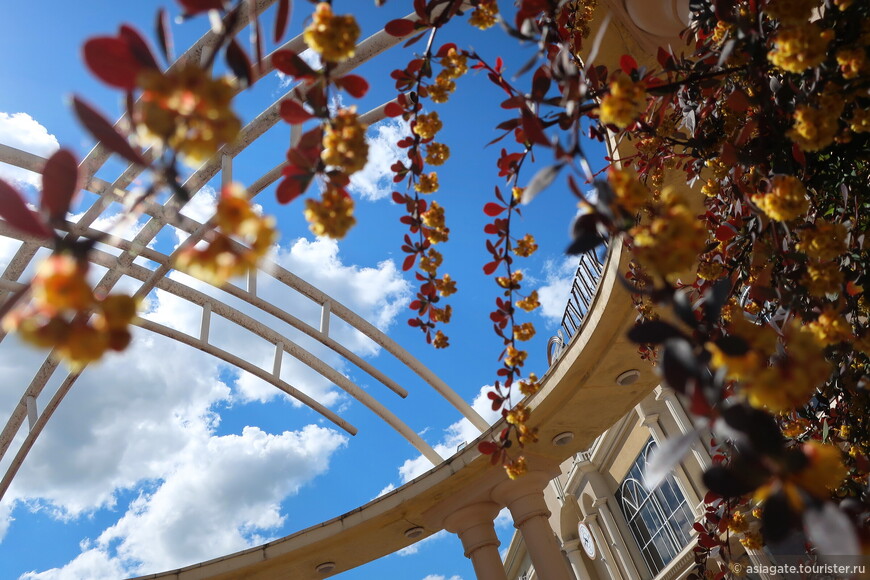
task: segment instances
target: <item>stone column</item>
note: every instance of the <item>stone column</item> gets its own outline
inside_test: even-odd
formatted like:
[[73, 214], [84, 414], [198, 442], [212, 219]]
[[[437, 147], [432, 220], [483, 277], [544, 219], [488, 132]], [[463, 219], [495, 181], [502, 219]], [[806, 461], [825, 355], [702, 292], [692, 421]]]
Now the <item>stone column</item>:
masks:
[[610, 543], [606, 541], [605, 535], [598, 522], [598, 514], [594, 513], [586, 516], [584, 521], [589, 527], [594, 539], [600, 555], [599, 560], [603, 565], [607, 573], [607, 577], [613, 580], [623, 580], [623, 576], [616, 565], [614, 556], [610, 547]]
[[480, 502], [463, 507], [453, 512], [444, 519], [444, 528], [458, 535], [465, 551], [465, 556], [471, 559], [477, 580], [507, 580], [506, 574], [498, 549], [500, 543], [494, 530], [494, 520], [501, 508], [495, 502]]
[[563, 543], [562, 548], [566, 554], [570, 563], [571, 568], [577, 580], [590, 580], [591, 577], [586, 566], [582, 553], [579, 540], [574, 539]]
[[593, 502], [593, 507], [597, 508], [602, 521], [603, 526], [607, 534], [611, 539], [616, 552], [616, 556], [618, 560], [617, 564], [621, 565], [627, 577], [632, 578], [641, 578], [640, 573], [634, 563], [628, 548], [608, 507], [606, 498], [599, 498]]
[[531, 472], [516, 480], [503, 481], [494, 487], [491, 497], [500, 504], [506, 505], [512, 514], [515, 526], [522, 534], [528, 552], [538, 577], [547, 580], [572, 580], [570, 571], [561, 552], [560, 545], [548, 521], [550, 514], [544, 499], [543, 490], [553, 476], [543, 472]]

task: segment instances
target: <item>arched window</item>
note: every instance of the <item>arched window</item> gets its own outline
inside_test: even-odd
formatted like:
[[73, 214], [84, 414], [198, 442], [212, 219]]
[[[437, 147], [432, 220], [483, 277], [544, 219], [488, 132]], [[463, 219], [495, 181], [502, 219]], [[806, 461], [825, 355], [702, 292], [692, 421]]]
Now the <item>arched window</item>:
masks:
[[673, 475], [669, 474], [656, 489], [649, 491], [644, 484], [643, 476], [649, 455], [656, 445], [651, 438], [634, 463], [617, 491], [616, 498], [652, 576], [656, 576], [690, 541], [690, 533], [694, 520], [693, 514]]

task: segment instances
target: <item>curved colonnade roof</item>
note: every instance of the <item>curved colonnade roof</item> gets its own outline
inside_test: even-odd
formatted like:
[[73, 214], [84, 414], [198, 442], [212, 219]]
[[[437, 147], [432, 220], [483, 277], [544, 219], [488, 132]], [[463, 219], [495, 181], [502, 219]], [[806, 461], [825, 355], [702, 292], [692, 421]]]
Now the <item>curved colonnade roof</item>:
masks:
[[[263, 380], [306, 405], [349, 434], [357, 434], [357, 427], [279, 377], [284, 353], [288, 353], [328, 379], [392, 427], [434, 465], [432, 470], [403, 486], [347, 514], [262, 546], [149, 578], [230, 578], [317, 577], [314, 571], [320, 562], [336, 562], [335, 573], [357, 566], [400, 549], [441, 529], [431, 510], [458, 494], [487, 493], [493, 482], [505, 478], [501, 469], [491, 467], [474, 442], [450, 458], [443, 458], [384, 404], [327, 364], [262, 321], [268, 319], [284, 322], [334, 351], [401, 397], [409, 395], [404, 388], [329, 335], [329, 323], [333, 316], [351, 325], [413, 370], [487, 437], [492, 432], [484, 419], [422, 363], [371, 324], [334, 299], [273, 262], [250, 275], [244, 288], [229, 284], [222, 291], [262, 314], [255, 318], [229, 304], [168, 276], [177, 253], [201, 240], [209, 226], [177, 213], [186, 202], [175, 194], [162, 205], [153, 201], [145, 202], [146, 223], [131, 241], [110, 236], [90, 254], [92, 262], [107, 269], [95, 290], [108, 293], [123, 277], [137, 282], [140, 299], [157, 289], [177, 296], [201, 311], [200, 336], [192, 336], [143, 317], [136, 323], [143, 328], [202, 351]], [[530, 400], [540, 431], [540, 442], [529, 446], [527, 454], [533, 467], [549, 470], [590, 444], [596, 436], [641, 399], [657, 381], [648, 368], [640, 372], [640, 380], [629, 386], [617, 386], [614, 379], [635, 364], [634, 346], [623, 337], [632, 319], [631, 304], [615, 278], [627, 259], [616, 244], [609, 251], [602, 281], [581, 327], [542, 380], [542, 390]], [[39, 435], [81, 373], [69, 373], [48, 402], [39, 398], [50, 378], [63, 367], [50, 355], [41, 365], [0, 434], [0, 461], [8, 452], [26, 420], [30, 426], [0, 482], [1, 499]], [[98, 144], [80, 164], [86, 190], [99, 196], [77, 221], [64, 224], [70, 237], [95, 235], [95, 222], [112, 203], [123, 203], [139, 171], [131, 165], [111, 183], [95, 176], [111, 154]], [[244, 127], [239, 140], [202, 165], [183, 185], [193, 194], [219, 174], [224, 185], [232, 180], [232, 159], [279, 121], [279, 105], [293, 87]], [[274, 367], [264, 369], [208, 341], [211, 315], [217, 315], [267, 341], [275, 351]], [[257, 279], [268, 275], [321, 307], [321, 327], [313, 327], [257, 295]], [[0, 220], [0, 236], [17, 239], [22, 243], [0, 279], [0, 298], [6, 298], [23, 286], [19, 279], [46, 243], [23, 235]], [[337, 73], [346, 73], [402, 41], [381, 31], [359, 44], [355, 57], [340, 66]], [[39, 173], [46, 159], [0, 144], [0, 161]], [[168, 226], [189, 235], [171, 254], [164, 254], [148, 246]], [[281, 177], [282, 163], [267, 172], [247, 188], [254, 197]], [[172, 65], [199, 58], [215, 37], [208, 32]], [[369, 125], [383, 118], [384, 104], [360, 117]], [[279, 48], [301, 52], [307, 48], [299, 35]], [[573, 432], [573, 440], [557, 447], [550, 442], [562, 432]], [[423, 526], [424, 533], [410, 540], [404, 531]], [[266, 9], [275, 0], [258, 0], [257, 11]], [[271, 59], [267, 55], [263, 74], [271, 73]]]

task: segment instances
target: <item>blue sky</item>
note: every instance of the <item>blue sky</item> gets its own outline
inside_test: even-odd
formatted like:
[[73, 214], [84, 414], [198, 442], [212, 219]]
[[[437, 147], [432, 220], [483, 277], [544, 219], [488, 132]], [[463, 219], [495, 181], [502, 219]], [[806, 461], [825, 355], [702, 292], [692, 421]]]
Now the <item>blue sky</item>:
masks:
[[[115, 578], [173, 568], [277, 538], [349, 511], [416, 475], [425, 467], [417, 451], [370, 412], [311, 370], [285, 356], [282, 378], [310, 393], [361, 429], [352, 438], [264, 383], [199, 352], [141, 330], [132, 349], [87, 370], [39, 440], [0, 507], [0, 577], [36, 579]], [[437, 351], [425, 345], [420, 332], [405, 325], [414, 279], [402, 270], [400, 209], [389, 200], [390, 138], [402, 129], [395, 120], [370, 128], [372, 163], [366, 170], [367, 182], [356, 187], [358, 226], [340, 243], [313, 237], [302, 218], [302, 203], [277, 206], [272, 185], [256, 200], [280, 221], [281, 237], [273, 259], [373, 321], [438, 374], [467, 401], [485, 412], [481, 392], [493, 381], [501, 346], [487, 317], [499, 289], [480, 270], [488, 260], [482, 229], [487, 220], [481, 209], [501, 182], [494, 164], [503, 143], [484, 149], [509, 113], [498, 106], [504, 95], [480, 74], [464, 76], [449, 103], [435, 107], [446, 125], [438, 139], [452, 147], [451, 160], [439, 170], [441, 188], [436, 198], [446, 209], [452, 240], [444, 246], [445, 270], [458, 282], [449, 350]], [[120, 113], [119, 95], [86, 74], [78, 50], [87, 36], [114, 33], [122, 22], [132, 23], [149, 36], [157, 7], [179, 12], [171, 2], [16, 2], [6, 7], [0, 50], [4, 56], [0, 76], [0, 142], [46, 156], [59, 146], [71, 148], [81, 160], [93, 143], [76, 124], [66, 100], [71, 93], [81, 94], [113, 118]], [[562, 255], [577, 200], [556, 185], [526, 208], [517, 232], [534, 232], [542, 249], [522, 265], [529, 286], [540, 290], [545, 307], [530, 317], [538, 327], [527, 369], [543, 373], [547, 338], [555, 333], [574, 266]], [[436, 448], [448, 453], [474, 433], [457, 412], [403, 365], [359, 335], [336, 326], [338, 338], [411, 392], [405, 401], [334, 355], [312, 349], [386, 405]], [[401, 554], [395, 554], [339, 576], [348, 579], [470, 580], [474, 575], [457, 538], [442, 533]], [[0, 343], [0, 416], [5, 420], [45, 356], [10, 338]], [[509, 70], [517, 70], [532, 54], [495, 29], [482, 33], [459, 20], [440, 32], [438, 41], [471, 46], [491, 61], [504, 56]], [[235, 160], [234, 179], [249, 184], [283, 159], [290, 129], [281, 123]], [[393, 50], [357, 71], [369, 79], [373, 89], [357, 106], [364, 112], [395, 96], [389, 71], [403, 65], [422, 44]], [[335, 0], [335, 12], [356, 11], [365, 37], [411, 9], [408, 0], [391, 0], [381, 9], [369, 0]], [[183, 331], [198, 332], [200, 312], [163, 292], [150, 296], [145, 316]], [[237, 99], [236, 110], [246, 123], [288, 89], [274, 74]], [[270, 369], [272, 352], [218, 321], [212, 328], [215, 341]], [[290, 312], [314, 324], [320, 310], [261, 276], [260, 292]], [[207, 24], [201, 19], [173, 27], [178, 52], [199, 37]], [[214, 191], [206, 188], [185, 212], [201, 221], [210, 217]], [[37, 177], [0, 165], [0, 175], [33, 195]], [[289, 34], [298, 34], [313, 5], [296, 0]], [[6, 265], [19, 244], [0, 239], [0, 268]], [[158, 237], [155, 248], [169, 252], [179, 239], [167, 231]], [[503, 548], [507, 546], [513, 527], [503, 518], [497, 522]], [[109, 162], [98, 175], [111, 179], [121, 166]], [[206, 293], [223, 297], [220, 292], [173, 273]], [[43, 398], [63, 379], [57, 372]], [[541, 152], [538, 164], [550, 161], [549, 152]], [[6, 468], [15, 443], [0, 467]]]

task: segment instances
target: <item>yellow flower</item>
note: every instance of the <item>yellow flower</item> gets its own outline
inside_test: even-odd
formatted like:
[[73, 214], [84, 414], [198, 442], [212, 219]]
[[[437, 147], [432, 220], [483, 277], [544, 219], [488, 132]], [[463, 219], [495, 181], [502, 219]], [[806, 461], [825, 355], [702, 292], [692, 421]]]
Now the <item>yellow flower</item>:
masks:
[[518, 201], [522, 199], [523, 191], [524, 193], [524, 188], [518, 187], [513, 187], [512, 190], [512, 195], [514, 199]]
[[360, 34], [360, 29], [353, 15], [338, 16], [333, 14], [330, 4], [326, 2], [320, 2], [317, 6], [310, 23], [303, 33], [303, 39], [310, 48], [321, 55], [324, 60], [331, 62], [341, 62], [354, 56], [356, 42]]
[[503, 288], [517, 289], [520, 287], [520, 283], [523, 279], [523, 275], [521, 271], [515, 271], [511, 273], [510, 278], [503, 276], [496, 277], [497, 284]]
[[525, 311], [530, 312], [534, 310], [540, 306], [537, 290], [533, 290], [527, 297], [520, 300], [515, 303], [517, 307], [518, 307]]
[[510, 367], [519, 367], [523, 365], [528, 355], [526, 351], [517, 349], [511, 345], [509, 345], [505, 356], [504, 363]]
[[774, 48], [768, 54], [768, 60], [777, 67], [789, 72], [800, 73], [810, 68], [818, 66], [825, 59], [827, 47], [833, 37], [833, 31], [823, 30], [816, 24], [809, 22], [805, 22], [779, 30], [773, 38]]
[[827, 305], [816, 320], [807, 324], [807, 329], [813, 334], [820, 345], [827, 346], [846, 341], [850, 341], [853, 337], [851, 326], [842, 314], [834, 310], [833, 306]]
[[87, 268], [86, 263], [80, 262], [70, 255], [66, 254], [53, 254], [39, 264], [31, 285], [33, 299], [39, 309], [48, 314], [70, 310], [83, 311], [89, 308], [95, 300], [90, 286], [86, 280]]
[[517, 425], [517, 438], [520, 445], [524, 445], [536, 442], [538, 441], [537, 433], [539, 429], [535, 428], [531, 428], [525, 424]]
[[345, 192], [330, 186], [323, 192], [321, 200], [306, 199], [305, 217], [309, 221], [311, 231], [318, 236], [325, 236], [336, 239], [342, 239], [357, 222], [353, 215], [354, 207], [354, 200]]
[[439, 349], [443, 348], [447, 348], [449, 345], [448, 337], [440, 330], [438, 330], [435, 335], [433, 339], [433, 346]]
[[465, 74], [468, 70], [466, 55], [461, 54], [454, 48], [450, 48], [445, 56], [441, 59], [440, 63], [443, 69], [442, 73], [449, 79], [456, 79]]
[[765, 194], [756, 194], [752, 195], [752, 201], [757, 204], [762, 211], [771, 218], [778, 221], [788, 221], [802, 216], [809, 210], [809, 202], [806, 189], [801, 181], [790, 175], [779, 175], [771, 178], [771, 191]]
[[737, 534], [741, 534], [745, 532], [749, 529], [749, 522], [747, 521], [744, 513], [739, 511], [734, 511], [731, 515], [727, 522], [727, 527], [730, 532]]
[[832, 261], [830, 262], [812, 262], [807, 265], [807, 272], [803, 279], [805, 286], [811, 295], [819, 297], [823, 297], [827, 294], [836, 294], [840, 292], [844, 281], [843, 275], [838, 263]]
[[848, 474], [848, 470], [843, 463], [841, 452], [836, 446], [821, 443], [817, 441], [810, 441], [803, 444], [803, 451], [809, 460], [809, 465], [793, 476], [796, 483], [805, 490], [820, 499], [830, 498], [831, 491], [839, 487]]
[[610, 92], [601, 99], [599, 115], [602, 123], [616, 125], [619, 129], [624, 129], [633, 123], [641, 113], [645, 104], [645, 92], [644, 85], [639, 82], [635, 83], [627, 75], [619, 75], [610, 82]]
[[520, 403], [506, 413], [505, 418], [508, 423], [515, 425], [520, 425], [526, 423], [530, 417], [531, 411], [526, 406]]
[[437, 172], [431, 172], [428, 174], [421, 174], [415, 187], [415, 190], [420, 193], [427, 194], [433, 193], [438, 191], [439, 186]]
[[530, 373], [527, 379], [519, 382], [519, 388], [521, 393], [525, 396], [529, 396], [539, 391], [540, 390], [540, 386], [537, 375], [534, 373]]
[[438, 251], [433, 248], [430, 248], [427, 254], [421, 255], [420, 260], [420, 269], [431, 275], [435, 275], [439, 266], [443, 263], [443, 257]]
[[839, 128], [839, 117], [842, 112], [842, 105], [829, 108], [815, 108], [807, 106], [797, 106], [794, 115], [794, 123], [792, 128], [787, 132], [787, 136], [804, 151], [817, 151], [825, 148], [833, 142]]
[[418, 115], [412, 129], [414, 133], [421, 137], [423, 139], [432, 139], [443, 126], [437, 112], [430, 112], [432, 113]]
[[451, 278], [449, 274], [445, 274], [439, 279], [435, 280], [436, 289], [438, 290], [441, 296], [446, 297], [451, 295], [456, 292], [456, 282]]
[[631, 169], [626, 168], [622, 169], [618, 169], [611, 167], [608, 173], [608, 180], [616, 198], [618, 205], [630, 214], [636, 214], [651, 198], [649, 190], [639, 181], [635, 172]]
[[699, 263], [697, 274], [700, 279], [711, 281], [716, 280], [722, 277], [725, 272], [724, 265], [720, 262], [714, 261], [703, 261]]
[[427, 145], [427, 153], [425, 159], [425, 163], [435, 166], [443, 165], [449, 157], [450, 153], [449, 147], [443, 143], [432, 142]]
[[430, 307], [430, 319], [435, 322], [449, 323], [452, 316], [452, 307], [448, 304], [444, 309], [440, 309], [435, 307], [434, 306]]
[[538, 249], [538, 245], [535, 240], [532, 234], [527, 234], [522, 238], [516, 241], [516, 245], [513, 250], [516, 255], [522, 257], [529, 257]]
[[440, 73], [436, 78], [435, 82], [429, 85], [427, 89], [429, 96], [434, 103], [444, 103], [448, 101], [451, 93], [455, 91], [456, 87], [456, 83]]
[[856, 133], [863, 133], [870, 132], [870, 109], [861, 108], [857, 106], [852, 112], [852, 116], [850, 120], [850, 129]]
[[199, 65], [190, 63], [174, 71], [161, 72], [155, 69], [146, 69], [139, 74], [138, 83], [142, 90], [141, 97], [134, 107], [134, 118], [140, 138], [143, 142], [157, 146], [165, 144], [177, 151], [184, 162], [191, 166], [197, 166], [211, 157], [224, 145], [236, 139], [242, 124], [230, 108], [235, 89], [235, 82], [227, 77], [213, 80]]
[[534, 336], [536, 332], [534, 326], [531, 322], [526, 322], [520, 325], [515, 325], [513, 328], [513, 335], [514, 339], [521, 341], [528, 341]]
[[482, 30], [485, 30], [493, 26], [496, 22], [496, 17], [499, 11], [496, 0], [481, 0], [472, 13], [469, 20], [470, 24]]
[[340, 109], [327, 126], [323, 136], [323, 150], [320, 156], [325, 164], [340, 168], [345, 174], [350, 175], [363, 169], [367, 162], [369, 146], [365, 138], [366, 127], [360, 123], [355, 106]]
[[446, 227], [445, 222], [444, 209], [436, 202], [432, 202], [428, 209], [420, 215], [424, 225], [428, 227], [424, 232], [428, 240], [433, 243], [443, 242], [448, 240], [450, 230]]
[[66, 340], [56, 346], [58, 354], [70, 367], [74, 371], [79, 370], [89, 363], [99, 360], [109, 348], [108, 334], [97, 329], [84, 320], [75, 320], [70, 325]]
[[759, 533], [753, 533], [749, 534], [746, 534], [745, 537], [739, 539], [739, 541], [746, 549], [755, 550], [759, 550], [763, 548], [764, 544], [763, 540]]
[[526, 474], [528, 469], [525, 458], [521, 456], [516, 459], [505, 464], [504, 469], [505, 467], [506, 472], [510, 479], [514, 480]]
[[836, 52], [836, 56], [837, 62], [840, 67], [843, 78], [848, 79], [856, 78], [860, 75], [864, 68], [866, 63], [866, 50], [862, 47], [854, 48], [842, 48]]
[[834, 260], [847, 250], [846, 239], [848, 231], [845, 225], [837, 223], [832, 223], [818, 218], [813, 226], [800, 231], [800, 241], [795, 245], [798, 250], [813, 258], [824, 261]]

